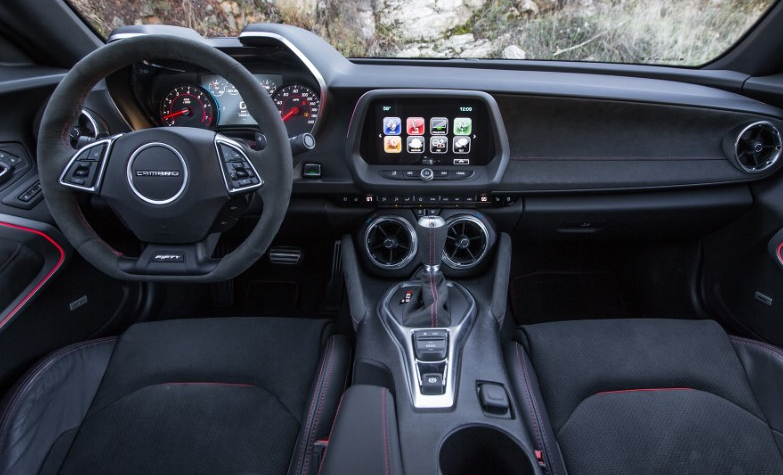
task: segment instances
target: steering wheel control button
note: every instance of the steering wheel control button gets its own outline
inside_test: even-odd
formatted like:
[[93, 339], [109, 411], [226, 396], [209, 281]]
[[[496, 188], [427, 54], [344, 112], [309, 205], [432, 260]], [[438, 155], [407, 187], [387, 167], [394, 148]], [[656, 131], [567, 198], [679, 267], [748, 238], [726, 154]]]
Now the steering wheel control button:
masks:
[[153, 254], [151, 258], [151, 263], [184, 263], [185, 259], [184, 254], [180, 252], [172, 251], [161, 251]]
[[218, 233], [228, 231], [238, 223], [239, 219], [224, 212], [225, 213], [221, 213], [215, 221], [210, 231], [214, 233]]
[[263, 181], [247, 155], [240, 144], [222, 136], [215, 136], [215, 145], [220, 161], [226, 187], [229, 194], [251, 191], [263, 186]]
[[96, 192], [100, 187], [102, 177], [106, 164], [106, 158], [113, 142], [119, 135], [111, 138], [99, 141], [86, 146], [79, 150], [70, 160], [68, 165], [60, 177], [60, 184], [83, 191], [92, 192]]
[[425, 168], [421, 170], [420, 174], [420, 178], [424, 181], [429, 181], [433, 180], [434, 176], [434, 172], [430, 169], [429, 168]]
[[158, 142], [153, 142], [139, 147], [131, 156], [127, 168], [127, 178], [132, 191], [138, 198], [147, 203], [155, 205], [164, 205], [174, 202], [184, 193], [188, 182], [188, 169], [185, 161], [179, 151], [169, 145]]
[[302, 170], [302, 177], [307, 178], [314, 179], [321, 178], [322, 174], [321, 164], [315, 163], [304, 163]]

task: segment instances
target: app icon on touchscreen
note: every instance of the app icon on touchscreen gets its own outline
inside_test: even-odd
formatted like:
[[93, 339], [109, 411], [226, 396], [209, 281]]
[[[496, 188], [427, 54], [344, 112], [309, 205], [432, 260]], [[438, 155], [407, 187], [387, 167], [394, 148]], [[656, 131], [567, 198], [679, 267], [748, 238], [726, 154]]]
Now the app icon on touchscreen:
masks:
[[454, 135], [459, 135], [464, 136], [472, 134], [472, 118], [454, 118]]
[[384, 136], [384, 153], [393, 153], [397, 154], [402, 152], [402, 142], [401, 137], [397, 136]]
[[443, 117], [435, 117], [430, 119], [430, 133], [433, 135], [444, 135], [448, 134], [448, 119]]
[[419, 136], [411, 136], [407, 138], [407, 151], [410, 153], [423, 153], [425, 146], [424, 138]]
[[447, 153], [448, 149], [448, 137], [430, 137], [430, 151], [433, 153], [442, 154]]
[[406, 127], [408, 135], [423, 135], [425, 131], [425, 122], [424, 118], [420, 117], [408, 117], [406, 123], [407, 127]]
[[383, 123], [384, 135], [401, 135], [401, 119], [398, 117], [383, 117]]
[[470, 152], [471, 144], [471, 138], [463, 136], [455, 136], [453, 139], [453, 152], [457, 154], [467, 154]]

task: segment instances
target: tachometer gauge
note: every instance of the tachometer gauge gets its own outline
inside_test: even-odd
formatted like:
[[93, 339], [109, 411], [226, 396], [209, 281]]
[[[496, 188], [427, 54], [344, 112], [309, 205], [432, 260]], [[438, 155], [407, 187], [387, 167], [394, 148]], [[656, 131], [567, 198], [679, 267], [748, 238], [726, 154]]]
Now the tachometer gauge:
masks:
[[160, 103], [160, 118], [165, 125], [172, 126], [180, 126], [204, 128], [209, 128], [215, 123], [217, 107], [214, 100], [207, 91], [198, 86], [190, 86], [186, 85], [177, 87], [170, 91]]
[[274, 102], [281, 114], [282, 119], [285, 124], [290, 137], [312, 132], [318, 118], [320, 110], [320, 97], [314, 90], [308, 87], [300, 85], [290, 85], [280, 89], [273, 97]]
[[272, 96], [277, 88], [277, 86], [274, 82], [274, 81], [268, 78], [263, 80], [260, 83], [263, 88], [268, 92], [270, 96]]
[[219, 78], [216, 77], [210, 81], [207, 85], [208, 91], [215, 97], [219, 97], [223, 95], [226, 91], [228, 83], [225, 79]]

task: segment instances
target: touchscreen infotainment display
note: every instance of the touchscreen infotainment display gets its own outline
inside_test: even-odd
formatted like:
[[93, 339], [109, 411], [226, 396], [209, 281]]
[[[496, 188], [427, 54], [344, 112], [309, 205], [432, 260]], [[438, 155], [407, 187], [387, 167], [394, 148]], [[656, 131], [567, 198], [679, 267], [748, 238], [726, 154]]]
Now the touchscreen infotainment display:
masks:
[[485, 104], [481, 100], [419, 97], [411, 98], [377, 99], [370, 104], [364, 127], [361, 151], [367, 163], [383, 165], [445, 165], [458, 166], [485, 165], [494, 155], [494, 147], [488, 115]]

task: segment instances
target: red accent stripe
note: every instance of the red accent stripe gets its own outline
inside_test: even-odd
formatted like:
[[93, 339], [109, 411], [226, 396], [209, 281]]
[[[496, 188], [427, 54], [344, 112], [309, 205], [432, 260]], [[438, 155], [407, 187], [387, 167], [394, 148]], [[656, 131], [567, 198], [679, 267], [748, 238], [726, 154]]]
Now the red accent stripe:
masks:
[[645, 392], [651, 392], [674, 391], [688, 391], [693, 390], [693, 388], [681, 387], [674, 387], [670, 388], [652, 388], [630, 389], [622, 390], [606, 391], [597, 393], [594, 395], [618, 394], [622, 393]]
[[18, 230], [35, 234], [42, 237], [56, 248], [60, 255], [59, 260], [49, 272], [11, 311], [0, 323], [0, 329], [28, 302], [59, 269], [65, 260], [65, 251], [59, 244], [46, 234], [40, 231], [22, 226], [12, 224], [3, 222], [0, 222], [0, 226]]
[[778, 247], [776, 252], [778, 260], [782, 263], [783, 263], [783, 254], [782, 256], [783, 248], [783, 242], [781, 242], [781, 243]]

